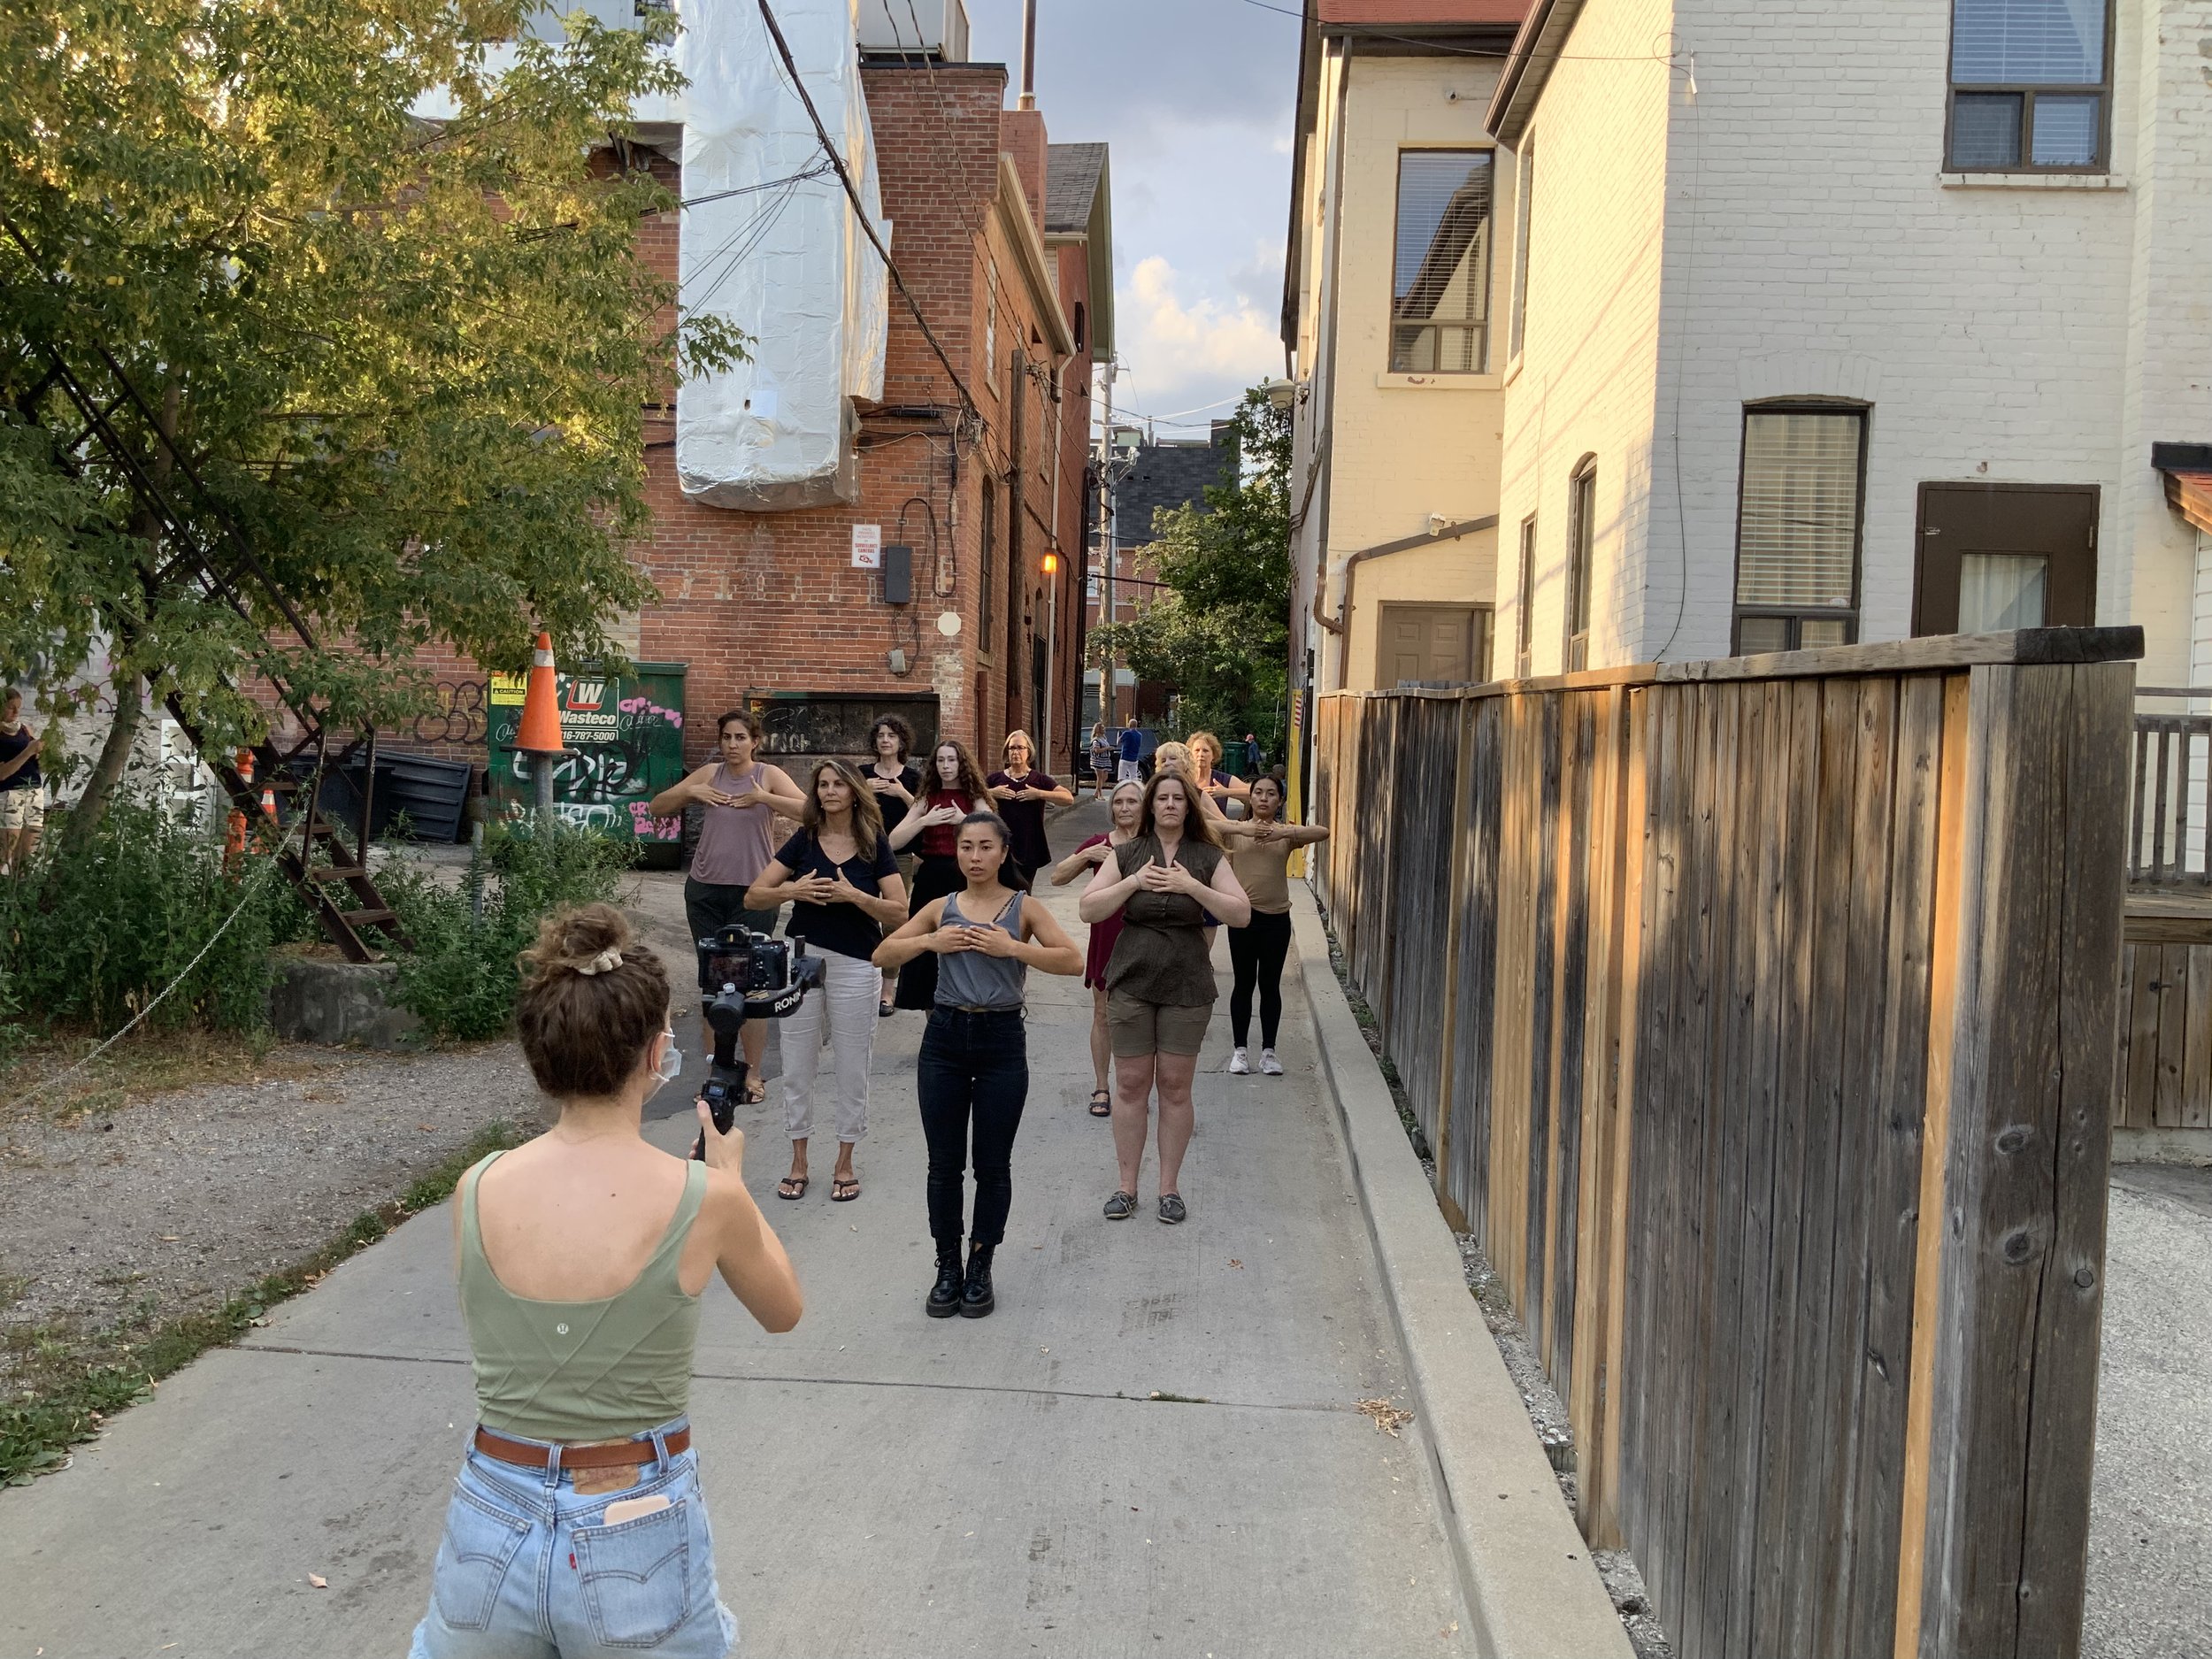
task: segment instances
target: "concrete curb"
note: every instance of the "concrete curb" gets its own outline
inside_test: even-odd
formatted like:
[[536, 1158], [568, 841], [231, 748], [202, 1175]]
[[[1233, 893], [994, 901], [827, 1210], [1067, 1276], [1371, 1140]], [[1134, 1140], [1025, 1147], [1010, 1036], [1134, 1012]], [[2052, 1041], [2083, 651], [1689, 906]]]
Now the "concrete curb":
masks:
[[1315, 902], [1302, 883], [1293, 883], [1295, 956], [1315, 1030], [1318, 1071], [1336, 1109], [1410, 1376], [1417, 1421], [1432, 1454], [1431, 1464], [1480, 1651], [1515, 1659], [1633, 1659], [1632, 1648], [1465, 1279], [1458, 1248], [1408, 1140], [1386, 1086], [1330, 966], [1326, 938]]

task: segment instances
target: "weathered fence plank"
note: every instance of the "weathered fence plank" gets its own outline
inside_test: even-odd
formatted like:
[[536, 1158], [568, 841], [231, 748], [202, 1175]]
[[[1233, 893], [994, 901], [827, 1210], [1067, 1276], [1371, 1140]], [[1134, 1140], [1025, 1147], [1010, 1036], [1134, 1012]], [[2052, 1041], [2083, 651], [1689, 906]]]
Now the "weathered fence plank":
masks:
[[[2071, 1653], [2078, 1644], [2094, 1390], [2106, 1126], [2212, 1121], [2212, 942], [2171, 923], [2121, 952], [2121, 888], [2129, 857], [2174, 859], [2129, 841], [2130, 634], [2109, 630], [1932, 641], [1467, 688], [1325, 697], [1316, 725], [1315, 809], [1337, 832], [1314, 877], [1438, 1164], [1440, 1200], [1484, 1245], [1577, 1429], [1586, 1532], [1631, 1547], [1682, 1656]], [[2139, 820], [2179, 829], [2195, 772], [2160, 805], [2154, 763]]]

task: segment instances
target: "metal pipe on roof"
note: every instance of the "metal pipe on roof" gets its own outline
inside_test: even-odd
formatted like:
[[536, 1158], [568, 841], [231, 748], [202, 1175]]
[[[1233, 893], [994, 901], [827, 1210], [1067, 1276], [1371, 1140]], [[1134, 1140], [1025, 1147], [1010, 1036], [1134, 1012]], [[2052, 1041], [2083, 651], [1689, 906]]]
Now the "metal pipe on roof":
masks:
[[1022, 78], [1018, 108], [1022, 111], [1033, 111], [1035, 107], [1034, 87], [1034, 49], [1036, 18], [1036, 0], [1025, 0], [1022, 43]]

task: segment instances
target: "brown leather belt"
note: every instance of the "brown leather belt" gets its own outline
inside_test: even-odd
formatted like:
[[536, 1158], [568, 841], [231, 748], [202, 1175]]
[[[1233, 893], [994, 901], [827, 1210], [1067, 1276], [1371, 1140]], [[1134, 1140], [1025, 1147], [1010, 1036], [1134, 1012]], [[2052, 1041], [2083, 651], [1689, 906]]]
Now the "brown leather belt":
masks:
[[[654, 1446], [650, 1438], [603, 1444], [559, 1447], [559, 1466], [565, 1469], [641, 1466], [654, 1462]], [[527, 1468], [543, 1471], [549, 1463], [548, 1447], [507, 1439], [480, 1426], [475, 1430], [473, 1443], [477, 1450], [496, 1460]], [[687, 1426], [664, 1437], [663, 1443], [670, 1457], [680, 1455], [691, 1447], [691, 1432]]]

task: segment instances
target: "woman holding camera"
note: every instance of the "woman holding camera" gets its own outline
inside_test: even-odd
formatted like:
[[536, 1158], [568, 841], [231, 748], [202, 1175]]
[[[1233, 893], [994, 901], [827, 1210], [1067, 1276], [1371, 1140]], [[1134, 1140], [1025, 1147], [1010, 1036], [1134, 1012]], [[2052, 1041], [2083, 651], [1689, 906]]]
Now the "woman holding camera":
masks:
[[[933, 749], [927, 791], [887, 838], [895, 852], [914, 847], [920, 854], [910, 898], [910, 919], [933, 901], [960, 889], [964, 880], [956, 850], [960, 825], [971, 813], [992, 810], [995, 797], [972, 754], [957, 740], [943, 739]], [[900, 973], [895, 1000], [897, 1008], [927, 1010], [935, 1005], [936, 956], [926, 953], [907, 960]]]
[[[784, 770], [757, 758], [765, 733], [757, 715], [740, 709], [723, 715], [718, 723], [719, 758], [652, 799], [648, 809], [657, 818], [680, 818], [694, 803], [703, 808], [699, 835], [684, 889], [687, 922], [695, 941], [737, 921], [763, 934], [773, 933], [778, 910], [747, 908], [746, 895], [772, 857], [772, 820], [777, 814], [796, 818], [804, 811], [806, 801]], [[749, 1072], [747, 1101], [759, 1104], [766, 1096], [761, 1072], [767, 1035], [765, 1021], [747, 1021], [740, 1036]], [[712, 1046], [703, 1018], [704, 1002], [711, 994], [703, 957], [698, 972], [703, 1010], [702, 1041]]]
[[906, 895], [872, 795], [849, 764], [832, 758], [817, 764], [811, 777], [800, 831], [785, 843], [746, 895], [749, 908], [772, 910], [787, 898], [794, 902], [786, 936], [805, 939], [824, 964], [821, 994], [803, 999], [785, 1021], [781, 1041], [787, 1129], [793, 1144], [790, 1172], [778, 1184], [779, 1197], [796, 1201], [807, 1190], [814, 1089], [825, 1030], [832, 1044], [836, 1083], [835, 1124], [839, 1144], [830, 1193], [833, 1202], [849, 1202], [862, 1192], [853, 1164], [855, 1146], [865, 1135], [869, 1079], [881, 974], [871, 960], [888, 925], [896, 925], [906, 914]]
[[[1083, 959], [1044, 905], [1027, 903], [1026, 881], [1010, 856], [1010, 839], [1003, 821], [988, 811], [968, 815], [956, 828], [956, 856], [964, 883], [957, 892], [928, 900], [876, 953], [878, 964], [893, 968], [926, 958], [937, 964], [933, 1006], [917, 1063], [918, 1095], [928, 1152], [927, 1204], [938, 1274], [924, 1305], [928, 1317], [985, 1317], [995, 1307], [990, 1267], [1010, 1209], [1010, 1151], [1025, 1102], [1028, 1078], [1023, 1009], [1026, 970], [1074, 975]], [[972, 1166], [976, 1192], [965, 1272], [961, 1264], [964, 1170]]]
[[[909, 763], [914, 740], [911, 726], [899, 715], [885, 715], [875, 723], [869, 736], [872, 758], [863, 779], [875, 798], [886, 835], [897, 828], [924, 788], [920, 772]], [[887, 1018], [894, 1012], [895, 976], [884, 975], [878, 1013]], [[902, 877], [911, 879], [915, 859], [909, 854], [899, 861]], [[903, 912], [894, 923], [903, 920]]]
[[1194, 1127], [1191, 1083], [1217, 992], [1204, 932], [1210, 918], [1237, 927], [1248, 926], [1251, 907], [1185, 773], [1164, 764], [1145, 790], [1137, 833], [1095, 872], [1079, 902], [1081, 917], [1093, 925], [1119, 912], [1124, 924], [1109, 964], [1108, 1025], [1118, 1085], [1112, 1115], [1119, 1179], [1103, 1210], [1111, 1220], [1133, 1216], [1155, 1084], [1158, 1094], [1158, 1219], [1179, 1224], [1188, 1213], [1179, 1190], [1179, 1170]]
[[427, 1611], [413, 1634], [410, 1659], [477, 1659], [488, 1654], [590, 1655], [634, 1647], [688, 1659], [723, 1659], [737, 1640], [737, 1622], [718, 1599], [713, 1547], [686, 1415], [702, 1292], [717, 1271], [764, 1330], [790, 1331], [803, 1308], [790, 1262], [741, 1180], [742, 1133], [718, 1134], [702, 1103], [703, 1164], [666, 1155], [640, 1135], [642, 1103], [681, 1065], [669, 1027], [671, 987], [658, 959], [611, 905], [595, 904], [549, 916], [524, 963], [517, 1033], [533, 1076], [560, 1109], [551, 1129], [523, 1147], [480, 1160], [457, 1183], [454, 1215], [461, 1306], [473, 1355], [479, 1424], [447, 1512]]

